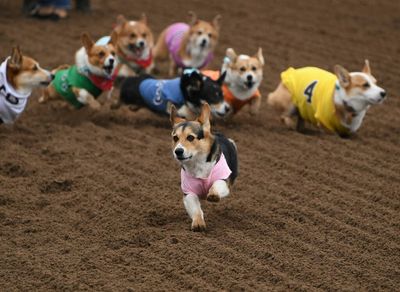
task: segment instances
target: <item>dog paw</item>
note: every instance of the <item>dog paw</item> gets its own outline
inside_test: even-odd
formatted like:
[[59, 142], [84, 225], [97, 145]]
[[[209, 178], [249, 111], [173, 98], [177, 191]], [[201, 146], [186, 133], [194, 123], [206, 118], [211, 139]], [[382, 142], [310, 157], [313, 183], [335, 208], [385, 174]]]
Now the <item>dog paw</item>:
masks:
[[97, 111], [98, 110], [100, 110], [101, 106], [102, 105], [98, 102], [93, 102], [90, 104], [90, 108]]
[[200, 215], [193, 218], [193, 219], [191, 227], [191, 230], [195, 232], [201, 232], [206, 230], [206, 225], [204, 220]]
[[219, 195], [214, 193], [209, 193], [207, 196], [207, 201], [215, 203], [219, 202], [221, 199]]

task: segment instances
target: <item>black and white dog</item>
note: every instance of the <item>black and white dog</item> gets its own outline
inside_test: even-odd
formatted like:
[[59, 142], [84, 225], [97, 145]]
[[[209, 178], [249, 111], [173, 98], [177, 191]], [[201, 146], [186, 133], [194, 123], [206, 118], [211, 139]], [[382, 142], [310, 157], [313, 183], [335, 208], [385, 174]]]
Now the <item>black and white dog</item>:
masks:
[[126, 104], [134, 105], [138, 107], [146, 107], [158, 113], [169, 114], [172, 104], [178, 109], [178, 115], [187, 118], [191, 118], [200, 113], [202, 104], [207, 103], [210, 105], [212, 114], [218, 118], [223, 118], [230, 110], [229, 104], [225, 102], [223, 97], [222, 86], [226, 73], [222, 74], [218, 81], [205, 76], [198, 69], [185, 69], [180, 77], [173, 79], [156, 79], [150, 75], [145, 75], [127, 78], [122, 82], [120, 92], [120, 98], [117, 105]]

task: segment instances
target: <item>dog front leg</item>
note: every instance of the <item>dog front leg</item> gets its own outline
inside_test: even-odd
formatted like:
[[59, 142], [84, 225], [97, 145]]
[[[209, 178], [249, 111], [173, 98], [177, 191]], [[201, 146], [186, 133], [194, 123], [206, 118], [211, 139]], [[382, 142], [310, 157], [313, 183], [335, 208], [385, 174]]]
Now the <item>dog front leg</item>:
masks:
[[206, 225], [204, 220], [204, 216], [203, 212], [201, 208], [200, 201], [198, 196], [194, 194], [188, 194], [183, 197], [183, 202], [186, 210], [188, 214], [192, 220], [191, 229], [193, 231], [203, 231], [206, 229]]
[[214, 182], [207, 195], [207, 201], [212, 202], [218, 202], [223, 198], [229, 195], [230, 192], [229, 187], [226, 181], [224, 180], [218, 180]]
[[169, 66], [169, 72], [168, 70], [169, 77], [174, 77], [177, 73], [177, 66], [175, 62], [172, 57], [170, 57]]
[[258, 114], [261, 103], [261, 96], [257, 96], [255, 97], [251, 100], [250, 107], [250, 112], [252, 115], [256, 115]]
[[72, 90], [75, 95], [77, 98], [77, 100], [83, 104], [88, 104], [91, 108], [96, 110], [100, 109], [101, 106], [99, 102], [94, 98], [92, 94], [91, 94], [85, 89], [73, 87]]

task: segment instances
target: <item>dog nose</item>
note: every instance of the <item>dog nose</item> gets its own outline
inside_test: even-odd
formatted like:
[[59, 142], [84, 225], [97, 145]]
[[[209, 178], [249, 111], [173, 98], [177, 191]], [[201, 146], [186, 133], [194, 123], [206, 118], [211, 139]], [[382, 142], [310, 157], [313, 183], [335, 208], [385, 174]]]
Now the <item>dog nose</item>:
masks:
[[139, 47], [144, 47], [145, 44], [144, 41], [140, 41], [138, 44]]
[[225, 108], [225, 112], [231, 111], [230, 110], [230, 106], [229, 105], [225, 105], [224, 110]]
[[247, 75], [247, 79], [248, 81], [252, 81], [253, 77], [252, 75]]
[[50, 79], [53, 80], [54, 80], [55, 76], [55, 74], [50, 74]]
[[201, 46], [205, 46], [207, 43], [207, 42], [204, 38], [201, 43]]
[[109, 60], [110, 65], [113, 65], [115, 60], [112, 58], [110, 59]]
[[383, 99], [386, 95], [386, 91], [381, 91], [380, 94], [380, 95]]
[[176, 148], [175, 151], [175, 155], [178, 157], [182, 157], [184, 152], [184, 149], [182, 148]]

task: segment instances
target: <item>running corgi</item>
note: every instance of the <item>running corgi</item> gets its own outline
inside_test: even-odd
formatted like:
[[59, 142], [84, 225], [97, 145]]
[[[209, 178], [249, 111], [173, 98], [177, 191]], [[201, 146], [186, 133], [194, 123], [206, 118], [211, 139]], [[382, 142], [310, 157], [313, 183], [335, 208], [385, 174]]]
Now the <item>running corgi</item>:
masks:
[[213, 53], [219, 37], [220, 23], [221, 15], [216, 15], [212, 22], [208, 22], [198, 19], [195, 13], [189, 11], [189, 15], [191, 18], [190, 24], [182, 23], [176, 23], [169, 26], [161, 33], [154, 48], [154, 58], [157, 60], [163, 60], [170, 59], [169, 72], [169, 76], [176, 76], [178, 68], [192, 67], [201, 69], [211, 62], [213, 58]]
[[99, 109], [101, 105], [96, 99], [103, 91], [111, 91], [115, 77], [116, 79], [118, 61], [116, 57], [115, 48], [116, 34], [113, 33], [109, 43], [105, 45], [96, 45], [87, 33], [82, 33], [81, 40], [83, 47], [78, 50], [75, 56], [76, 64], [72, 66], [64, 65], [54, 70], [55, 77], [51, 84], [45, 89], [43, 95], [39, 100], [40, 103], [43, 103], [50, 99], [58, 98], [62, 98], [75, 108], [79, 109], [87, 104], [93, 109]]
[[[372, 76], [369, 61], [365, 59], [365, 64], [362, 72], [353, 72], [349, 73], [346, 69], [339, 65], [334, 66], [335, 75], [329, 72], [315, 67], [308, 67], [297, 69], [289, 68], [281, 74], [281, 82], [278, 86], [275, 91], [268, 95], [268, 104], [272, 106], [282, 113], [281, 118], [288, 127], [295, 127], [300, 132], [304, 131], [304, 121], [309, 122], [330, 132], [335, 133], [342, 137], [347, 137], [357, 131], [360, 127], [366, 113], [371, 105], [382, 103], [386, 96], [386, 91], [380, 87], [376, 85], [376, 79]], [[298, 118], [296, 126], [294, 118]]]
[[219, 79], [215, 80], [205, 76], [198, 69], [186, 68], [180, 77], [172, 79], [157, 79], [149, 75], [144, 75], [126, 78], [121, 84], [120, 97], [119, 102], [112, 108], [117, 108], [122, 104], [128, 104], [133, 105], [137, 108], [144, 106], [155, 112], [163, 114], [170, 114], [170, 110], [172, 105], [178, 108], [178, 112], [180, 116], [190, 119], [195, 117], [201, 110], [202, 104], [206, 103], [210, 104], [212, 113], [216, 118], [222, 118], [231, 111], [229, 106], [224, 100], [221, 87], [226, 74], [222, 74]]
[[24, 110], [27, 104], [29, 96], [35, 88], [48, 85], [52, 80], [54, 76], [48, 71], [41, 68], [37, 61], [27, 56], [23, 56], [18, 46], [12, 49], [11, 56], [6, 59], [0, 66], [0, 123], [11, 124], [17, 119]]
[[192, 220], [191, 229], [194, 231], [204, 231], [206, 227], [204, 216], [200, 203], [200, 199], [215, 203], [219, 201], [230, 194], [232, 186], [238, 174], [238, 167], [237, 148], [235, 142], [218, 133], [214, 134], [211, 130], [210, 119], [210, 108], [208, 104], [204, 104], [199, 117], [193, 121], [189, 121], [178, 116], [176, 108], [173, 105], [170, 117], [173, 129], [172, 132], [172, 151], [175, 158], [179, 163], [181, 167], [181, 188], [184, 195], [183, 200], [184, 205], [188, 214]]
[[[260, 86], [263, 76], [264, 59], [262, 54], [262, 50], [260, 47], [254, 56], [242, 55], [237, 55], [231, 47], [226, 50], [226, 55], [222, 67], [221, 72], [226, 72], [226, 76], [223, 88], [224, 97], [225, 101], [229, 104], [232, 110], [230, 114], [234, 114], [239, 111], [246, 105], [250, 105], [250, 113], [254, 115], [258, 113], [261, 102], [261, 94], [258, 88]], [[204, 70], [202, 73], [205, 75], [215, 79], [219, 77], [219, 71]]]
[[[116, 39], [115, 48], [120, 67], [118, 70], [118, 76], [128, 77], [130, 76], [134, 76], [141, 73], [150, 73], [153, 68], [153, 59], [152, 50], [154, 46], [154, 39], [152, 31], [148, 24], [147, 16], [144, 13], [138, 21], [128, 20], [122, 15], [117, 16], [116, 25], [113, 30], [116, 34]], [[107, 36], [100, 39], [95, 43], [98, 45], [106, 45], [110, 40], [110, 36]]]

